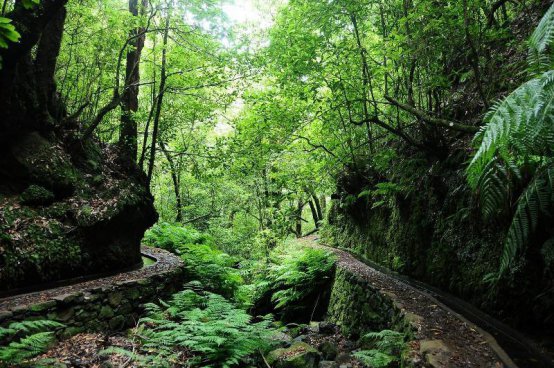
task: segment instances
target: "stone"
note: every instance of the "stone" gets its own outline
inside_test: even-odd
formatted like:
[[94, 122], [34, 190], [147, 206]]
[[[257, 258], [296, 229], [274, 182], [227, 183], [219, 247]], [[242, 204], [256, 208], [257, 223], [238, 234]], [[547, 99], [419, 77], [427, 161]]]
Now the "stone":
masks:
[[125, 325], [126, 321], [124, 316], [118, 315], [120, 316], [116, 316], [109, 321], [109, 328], [112, 330], [121, 330]]
[[320, 332], [320, 326], [319, 322], [315, 322], [311, 321], [308, 327], [308, 331], [316, 334]]
[[339, 366], [333, 361], [321, 361], [318, 366], [318, 368], [336, 368]]
[[112, 308], [110, 306], [104, 305], [100, 310], [99, 314], [99, 318], [104, 319], [112, 318], [114, 316], [114, 312]]
[[352, 364], [342, 364], [338, 367], [341, 368], [352, 368]]
[[319, 333], [326, 335], [331, 335], [336, 333], [337, 332], [337, 328], [336, 324], [326, 321], [324, 321], [319, 324]]
[[4, 310], [0, 310], [0, 321], [6, 320], [12, 317], [13, 315], [14, 314], [10, 311]]
[[301, 342], [296, 342], [291, 347], [278, 349], [273, 351], [268, 354], [267, 360], [270, 366], [274, 368], [314, 368], [318, 367], [318, 363], [320, 358], [317, 350], [308, 344]]
[[335, 361], [340, 365], [344, 364], [348, 364], [351, 362], [352, 358], [351, 354], [347, 353], [342, 353], [338, 355]]
[[47, 206], [53, 203], [55, 199], [54, 193], [43, 187], [38, 185], [30, 185], [20, 196], [20, 200], [23, 205], [36, 206]]
[[281, 332], [277, 332], [270, 337], [270, 340], [280, 347], [284, 347], [286, 348], [291, 346], [293, 340], [291, 336], [285, 333]]
[[75, 294], [73, 293], [66, 293], [68, 294], [63, 294], [54, 296], [53, 299], [54, 300], [60, 303], [64, 303], [68, 304], [77, 301], [83, 295], [80, 293]]
[[71, 308], [60, 309], [55, 313], [55, 317], [54, 319], [60, 322], [65, 322], [63, 323], [70, 321], [75, 315], [75, 311], [73, 307], [69, 307]]
[[108, 297], [108, 301], [111, 306], [115, 307], [119, 306], [121, 302], [123, 299], [123, 294], [120, 292], [116, 291], [111, 293], [110, 293]]
[[68, 338], [83, 332], [84, 330], [84, 328], [80, 327], [75, 327], [71, 326], [73, 327], [68, 327], [64, 329], [61, 333], [61, 337], [64, 338]]
[[56, 306], [56, 302], [55, 300], [51, 300], [42, 303], [31, 306], [29, 309], [34, 312], [41, 312], [46, 311]]
[[426, 361], [429, 366], [438, 368], [446, 366], [448, 364], [450, 356], [450, 350], [445, 344], [442, 340], [424, 340], [420, 342], [420, 353], [424, 356]]
[[292, 340], [295, 342], [304, 342], [306, 339], [307, 338], [306, 335], [300, 335], [296, 337]]
[[338, 348], [336, 344], [330, 341], [325, 341], [320, 344], [318, 348], [322, 355], [323, 359], [331, 361], [331, 360], [335, 360], [338, 354]]
[[139, 292], [138, 288], [131, 288], [127, 290], [126, 289], [125, 295], [127, 299], [132, 300], [136, 300], [140, 298], [140, 290]]

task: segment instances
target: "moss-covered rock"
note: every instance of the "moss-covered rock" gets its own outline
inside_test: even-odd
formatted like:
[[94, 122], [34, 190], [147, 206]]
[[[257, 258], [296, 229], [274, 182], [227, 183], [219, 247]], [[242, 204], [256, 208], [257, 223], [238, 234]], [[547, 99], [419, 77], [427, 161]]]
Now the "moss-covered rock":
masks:
[[275, 368], [316, 368], [320, 359], [318, 351], [308, 344], [302, 342], [298, 342], [287, 348], [283, 348], [275, 350], [269, 353], [267, 360], [270, 365]]
[[128, 268], [141, 263], [140, 244], [144, 231], [156, 221], [157, 217], [144, 175], [135, 164], [122, 157], [116, 147], [102, 147], [93, 140], [79, 141], [68, 132], [58, 133], [20, 132], [0, 148], [0, 238], [0, 292], [7, 290], [90, 274], [95, 274]]
[[52, 203], [55, 198], [53, 193], [45, 188], [37, 185], [30, 185], [20, 196], [21, 203], [25, 205], [48, 205]]

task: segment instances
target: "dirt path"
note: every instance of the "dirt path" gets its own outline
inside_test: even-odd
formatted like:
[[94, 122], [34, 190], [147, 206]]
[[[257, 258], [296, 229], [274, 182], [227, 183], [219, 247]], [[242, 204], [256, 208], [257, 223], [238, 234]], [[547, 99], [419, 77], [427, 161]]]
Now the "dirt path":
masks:
[[330, 250], [338, 256], [338, 266], [361, 277], [374, 287], [391, 299], [396, 306], [409, 317], [414, 330], [416, 340], [410, 343], [413, 354], [437, 367], [517, 367], [492, 336], [447, 307], [428, 294], [392, 277], [378, 271], [363, 263], [350, 254], [344, 251], [324, 246], [317, 242], [317, 236], [311, 236], [299, 240], [302, 245], [313, 247], [321, 247]]

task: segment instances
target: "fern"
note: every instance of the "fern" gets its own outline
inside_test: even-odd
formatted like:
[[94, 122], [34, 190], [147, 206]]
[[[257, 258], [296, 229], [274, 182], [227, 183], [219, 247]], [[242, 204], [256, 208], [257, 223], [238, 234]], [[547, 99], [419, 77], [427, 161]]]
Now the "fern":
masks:
[[545, 57], [545, 52], [550, 45], [554, 42], [554, 6], [551, 6], [543, 18], [530, 38], [529, 43], [529, 62], [532, 67], [541, 69], [550, 66], [547, 64], [551, 61]]
[[156, 225], [145, 234], [144, 241], [146, 244], [168, 250], [181, 256], [185, 261], [185, 267], [187, 274], [187, 279], [197, 280], [209, 290], [215, 293], [221, 294], [228, 298], [233, 298], [242, 284], [243, 280], [239, 271], [233, 268], [237, 261], [227, 254], [215, 248], [211, 238], [193, 229], [173, 225], [166, 223], [162, 223]]
[[529, 237], [536, 229], [541, 215], [550, 215], [550, 208], [554, 200], [554, 165], [541, 172], [537, 173], [535, 179], [531, 182], [518, 200], [518, 206], [508, 233], [503, 253], [501, 259], [501, 273], [505, 272], [512, 264], [518, 253], [528, 241]]
[[[152, 366], [163, 367], [182, 364], [192, 367], [232, 367], [241, 364], [244, 359], [268, 347], [269, 336], [274, 333], [270, 328], [271, 320], [266, 318], [256, 323], [252, 323], [252, 317], [219, 295], [201, 291], [196, 291], [189, 288], [174, 295], [170, 301], [161, 306], [151, 304], [147, 306], [147, 316], [141, 319], [135, 333], [141, 344], [141, 353], [124, 352], [124, 354], [141, 366]], [[104, 354], [123, 353], [118, 349], [107, 349]], [[199, 288], [196, 283], [193, 288]]]
[[[523, 191], [515, 203], [515, 212], [506, 237], [498, 274], [496, 280], [513, 266], [515, 259], [526, 247], [531, 235], [535, 232], [542, 217], [549, 217], [554, 200], [554, 118], [554, 70], [552, 70], [552, 51], [550, 47], [554, 39], [554, 5], [552, 5], [529, 40], [529, 54], [530, 64], [535, 72], [535, 77], [518, 88], [503, 100], [497, 102], [485, 118], [486, 125], [474, 138], [479, 147], [467, 170], [468, 181], [471, 187], [479, 193], [481, 209], [486, 217], [492, 217], [499, 209], [506, 208], [516, 188], [523, 187]], [[531, 173], [530, 177], [523, 178], [522, 172]]]
[[365, 335], [362, 339], [362, 343], [373, 348], [369, 350], [362, 350], [354, 353], [354, 356], [363, 363], [371, 367], [387, 367], [394, 363], [400, 363], [400, 355], [404, 347], [404, 335], [396, 331], [388, 330], [384, 330], [380, 332], [373, 332]]
[[[269, 295], [275, 309], [285, 313], [303, 308], [303, 301], [307, 296], [319, 293], [331, 277], [335, 262], [335, 258], [328, 252], [316, 249], [302, 249], [286, 253], [278, 258], [277, 263], [270, 266], [269, 271], [264, 274], [256, 285], [257, 289], [255, 299], [259, 301], [264, 299]], [[313, 309], [313, 300], [310, 300], [309, 308]]]
[[[45, 320], [38, 320], [36, 321], [25, 321], [12, 323], [6, 328], [0, 327], [0, 341], [4, 341], [5, 344], [0, 345], [0, 367], [17, 366], [27, 366], [26, 361], [44, 352], [55, 339], [54, 332], [50, 331], [65, 326], [57, 322]], [[33, 362], [32, 366], [42, 366], [42, 362]]]

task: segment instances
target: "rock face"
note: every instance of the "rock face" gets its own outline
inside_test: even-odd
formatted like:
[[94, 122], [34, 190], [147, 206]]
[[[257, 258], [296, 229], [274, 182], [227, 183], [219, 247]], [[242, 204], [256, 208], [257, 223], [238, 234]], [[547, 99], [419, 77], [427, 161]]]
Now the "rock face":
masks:
[[157, 220], [152, 197], [147, 187], [145, 176], [133, 162], [124, 159], [116, 147], [104, 146], [90, 139], [81, 141], [77, 138], [76, 130], [65, 127], [46, 131], [14, 130], [9, 138], [0, 137], [0, 292], [68, 278], [124, 269], [140, 263], [140, 241], [145, 230]]

